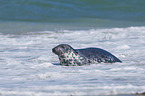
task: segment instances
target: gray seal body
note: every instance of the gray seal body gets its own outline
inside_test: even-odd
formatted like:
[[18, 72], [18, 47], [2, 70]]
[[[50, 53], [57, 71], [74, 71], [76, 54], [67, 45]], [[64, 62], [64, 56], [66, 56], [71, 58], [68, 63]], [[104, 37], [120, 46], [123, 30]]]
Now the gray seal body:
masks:
[[52, 49], [52, 52], [56, 54], [57, 55], [58, 55], [60, 62], [61, 65], [70, 66], [78, 66], [91, 64], [96, 63], [101, 63], [101, 62], [105, 63], [109, 63], [122, 62], [121, 60], [120, 60], [116, 57], [110, 53], [102, 49], [98, 48], [92, 48], [78, 49], [74, 49], [69, 45], [65, 44], [61, 44], [57, 46]]

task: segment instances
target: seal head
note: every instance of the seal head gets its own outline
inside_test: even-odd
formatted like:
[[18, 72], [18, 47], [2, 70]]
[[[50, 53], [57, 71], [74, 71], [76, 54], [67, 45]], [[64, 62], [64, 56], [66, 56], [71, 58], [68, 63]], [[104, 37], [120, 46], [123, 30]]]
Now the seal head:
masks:
[[57, 55], [63, 55], [65, 53], [71, 52], [75, 52], [75, 50], [69, 45], [65, 44], [61, 44], [57, 46], [52, 49], [52, 52], [56, 54]]
[[90, 61], [84, 56], [81, 56], [78, 52], [69, 45], [65, 44], [61, 44], [57, 46], [52, 49], [52, 52], [56, 54], [57, 55], [58, 55], [60, 62], [61, 65], [69, 66], [73, 66], [80, 65], [78, 66], [85, 65]]

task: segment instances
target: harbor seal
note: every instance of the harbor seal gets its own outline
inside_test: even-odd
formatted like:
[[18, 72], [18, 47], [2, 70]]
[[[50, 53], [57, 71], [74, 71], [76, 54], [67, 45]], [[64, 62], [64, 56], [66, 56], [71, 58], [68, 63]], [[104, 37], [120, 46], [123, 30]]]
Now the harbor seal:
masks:
[[91, 64], [96, 63], [102, 63], [100, 62], [108, 63], [123, 62], [116, 57], [110, 53], [102, 49], [98, 48], [93, 48], [77, 49], [73, 49], [70, 45], [66, 44], [61, 44], [57, 46], [52, 49], [52, 52], [56, 54], [57, 55], [58, 55], [60, 62], [61, 65], [70, 66], [78, 66]]

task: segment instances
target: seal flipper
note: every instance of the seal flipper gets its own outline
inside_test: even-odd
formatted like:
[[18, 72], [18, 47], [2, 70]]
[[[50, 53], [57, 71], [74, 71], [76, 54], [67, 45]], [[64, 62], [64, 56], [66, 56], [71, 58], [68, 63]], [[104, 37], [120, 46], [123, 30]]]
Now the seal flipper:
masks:
[[118, 58], [111, 54], [113, 57], [113, 64], [114, 62], [118, 62], [122, 63], [122, 61], [118, 59]]

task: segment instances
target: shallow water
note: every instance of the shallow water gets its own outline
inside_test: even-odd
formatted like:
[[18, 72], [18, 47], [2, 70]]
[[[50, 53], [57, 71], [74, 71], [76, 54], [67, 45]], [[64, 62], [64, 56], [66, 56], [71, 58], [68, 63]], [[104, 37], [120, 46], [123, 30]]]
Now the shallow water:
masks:
[[[66, 30], [31, 32], [20, 34], [0, 34], [0, 95], [9, 96], [13, 95], [16, 96], [31, 96], [66, 95], [106, 95], [129, 94], [133, 94], [137, 92], [139, 93], [145, 91], [145, 70], [145, 61], [144, 59], [145, 55], [145, 51], [144, 47], [145, 43], [145, 26], [139, 27], [105, 28], [100, 29], [78, 30]], [[51, 49], [57, 45], [64, 43], [70, 44], [73, 48], [77, 48], [96, 47], [104, 49], [110, 52], [119, 58], [123, 61], [123, 63], [105, 64], [95, 64], [84, 66], [60, 66], [59, 61], [56, 55], [51, 52]]]

